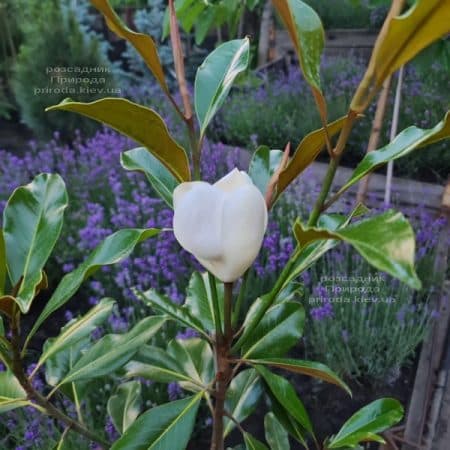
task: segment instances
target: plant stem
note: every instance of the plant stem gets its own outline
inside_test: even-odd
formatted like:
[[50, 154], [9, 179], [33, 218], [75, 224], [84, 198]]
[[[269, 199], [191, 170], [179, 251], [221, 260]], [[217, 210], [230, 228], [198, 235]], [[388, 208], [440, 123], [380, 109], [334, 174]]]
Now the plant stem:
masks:
[[193, 171], [193, 180], [200, 180], [201, 176], [201, 171], [200, 167], [201, 155], [202, 139], [198, 139], [196, 133], [193, 118], [191, 118], [185, 121], [188, 133], [192, 157]]
[[215, 327], [215, 337], [217, 343], [223, 336], [222, 331], [221, 318], [219, 306], [218, 293], [217, 295], [216, 281], [215, 277], [208, 271], [208, 278], [210, 286], [212, 298], [213, 306], [213, 312]]
[[88, 429], [82, 424], [68, 416], [58, 409], [41, 394], [35, 390], [30, 381], [25, 374], [20, 349], [19, 315], [15, 312], [11, 320], [11, 343], [13, 355], [12, 370], [17, 379], [27, 394], [29, 400], [34, 401], [39, 406], [48, 414], [66, 425], [70, 429], [84, 436], [90, 441], [96, 442], [104, 448], [109, 448], [109, 443], [96, 435], [96, 434]]
[[224, 283], [224, 327], [225, 331], [223, 336], [220, 336], [220, 339], [216, 341], [215, 353], [216, 361], [216, 382], [215, 401], [213, 419], [213, 431], [211, 445], [211, 450], [224, 450], [224, 425], [223, 420], [225, 413], [225, 401], [227, 389], [232, 375], [232, 370], [229, 359], [231, 343], [233, 338], [232, 317], [232, 295], [233, 283]]
[[320, 193], [317, 199], [309, 218], [308, 222], [308, 226], [315, 226], [322, 210], [322, 208], [326, 200], [338, 167], [340, 158], [334, 158], [329, 160], [330, 161], [322, 186]]
[[232, 317], [232, 326], [234, 327], [236, 326], [239, 319], [240, 309], [241, 311], [242, 304], [245, 298], [246, 288], [249, 276], [249, 274], [250, 270], [248, 269], [243, 276], [242, 281], [242, 282], [237, 300], [235, 306]]
[[311, 213], [308, 223], [309, 226], [315, 226], [325, 203], [335, 176], [338, 166], [352, 129], [354, 123], [358, 116], [356, 112], [350, 110], [347, 116], [347, 119], [340, 133], [338, 141], [334, 150], [333, 151], [333, 156], [330, 160], [327, 172], [324, 179], [320, 193]]

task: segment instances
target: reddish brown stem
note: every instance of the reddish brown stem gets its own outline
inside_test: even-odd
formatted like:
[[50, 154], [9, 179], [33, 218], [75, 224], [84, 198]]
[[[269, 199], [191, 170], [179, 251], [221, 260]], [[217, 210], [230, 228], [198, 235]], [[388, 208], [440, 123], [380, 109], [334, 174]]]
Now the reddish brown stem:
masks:
[[224, 450], [224, 426], [223, 419], [225, 415], [225, 400], [228, 386], [232, 376], [232, 368], [230, 362], [230, 350], [233, 337], [232, 320], [232, 295], [233, 283], [224, 283], [224, 335], [218, 337], [215, 350], [216, 362], [216, 384], [215, 401], [213, 419], [213, 431], [211, 445], [211, 450]]

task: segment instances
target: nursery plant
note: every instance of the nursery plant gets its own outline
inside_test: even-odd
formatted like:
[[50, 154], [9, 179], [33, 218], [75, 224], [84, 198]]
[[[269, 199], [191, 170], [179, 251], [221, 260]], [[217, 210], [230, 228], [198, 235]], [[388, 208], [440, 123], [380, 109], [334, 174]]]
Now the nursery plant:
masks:
[[[450, 113], [431, 130], [412, 126], [401, 132], [392, 143], [363, 157], [348, 181], [335, 194], [330, 194], [334, 176], [354, 125], [380, 89], [384, 79], [433, 42], [450, 31], [450, 0], [419, 0], [404, 12], [404, 1], [394, 0], [379, 36], [370, 63], [345, 116], [329, 124], [326, 99], [321, 87], [319, 65], [325, 39], [321, 22], [314, 10], [300, 0], [274, 0], [274, 5], [293, 39], [303, 74], [310, 87], [324, 127], [305, 136], [292, 152], [290, 143], [282, 150], [260, 146], [254, 153], [247, 172], [235, 169], [213, 184], [201, 180], [202, 145], [212, 118], [222, 105], [236, 77], [247, 70], [249, 62], [249, 38], [234, 40], [217, 47], [198, 69], [193, 92], [195, 116], [185, 78], [182, 49], [173, 0], [169, 1], [171, 42], [182, 104], [178, 103], [168, 87], [153, 39], [125, 27], [106, 0], [92, 0], [92, 4], [103, 14], [110, 29], [133, 45], [143, 58], [186, 127], [191, 148], [186, 149], [177, 143], [156, 111], [121, 98], [107, 98], [84, 104], [69, 99], [47, 109], [75, 112], [104, 123], [133, 139], [142, 146], [123, 152], [120, 160], [125, 169], [144, 172], [155, 191], [174, 210], [173, 231], [178, 242], [200, 262], [206, 272], [193, 272], [184, 303], [181, 307], [154, 289], [134, 294], [157, 314], [146, 317], [125, 334], [108, 334], [95, 342], [90, 333], [112, 313], [115, 302], [107, 297], [84, 315], [67, 323], [57, 337], [48, 337], [30, 375], [24, 370], [24, 362], [29, 360], [29, 344], [38, 329], [75, 295], [82, 282], [102, 266], [116, 263], [126, 258], [139, 242], [172, 232], [166, 229], [123, 229], [106, 238], [76, 269], [64, 276], [26, 335], [22, 333], [21, 318], [29, 313], [34, 299], [48, 285], [44, 267], [59, 237], [68, 200], [63, 180], [56, 174], [41, 174], [13, 192], [5, 208], [0, 240], [0, 357], [7, 370], [0, 372], [0, 412], [30, 406], [58, 420], [66, 427], [56, 448], [63, 448], [72, 433], [77, 433], [105, 448], [184, 450], [189, 443], [201, 403], [210, 410], [213, 424], [211, 450], [224, 450], [226, 438], [235, 427], [242, 433], [242, 442], [247, 450], [288, 449], [290, 437], [305, 447], [327, 450], [357, 448], [366, 441], [384, 442], [381, 433], [402, 419], [403, 410], [397, 399], [385, 398], [374, 401], [351, 416], [335, 434], [319, 441], [307, 411], [292, 385], [279, 371], [312, 376], [350, 392], [345, 382], [322, 363], [289, 358], [289, 352], [302, 336], [305, 312], [298, 295], [298, 277], [327, 252], [343, 242], [354, 247], [367, 262], [416, 290], [422, 287], [414, 269], [415, 237], [411, 226], [403, 214], [390, 210], [375, 215], [359, 204], [351, 214], [327, 213], [327, 209], [358, 180], [379, 166], [450, 136]], [[254, 300], [246, 311], [242, 307], [248, 274], [259, 252], [266, 229], [268, 216], [285, 190], [315, 159], [324, 148], [329, 154], [329, 167], [306, 224], [298, 218], [292, 226], [297, 245], [272, 288]], [[94, 430], [88, 429], [81, 418], [68, 417], [54, 402], [54, 395], [64, 395], [78, 407], [85, 393], [85, 382], [114, 372], [125, 381], [108, 401], [108, 412], [120, 436], [115, 442], [107, 442]], [[163, 383], [177, 382], [186, 393], [184, 398], [142, 411], [139, 399], [139, 384], [142, 379]], [[264, 398], [269, 411], [264, 420], [267, 444], [246, 432], [244, 421]], [[168, 320], [195, 332], [196, 338], [170, 340], [164, 347], [156, 346], [154, 338]], [[44, 368], [48, 385], [39, 390], [31, 382], [39, 370]]]

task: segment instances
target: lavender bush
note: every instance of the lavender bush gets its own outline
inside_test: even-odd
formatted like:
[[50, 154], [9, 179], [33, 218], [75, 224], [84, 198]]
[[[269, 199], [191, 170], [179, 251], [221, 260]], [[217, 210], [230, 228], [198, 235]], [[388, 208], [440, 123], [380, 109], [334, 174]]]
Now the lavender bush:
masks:
[[[273, 76], [269, 75], [267, 81], [262, 80], [256, 88], [254, 82], [235, 89], [222, 110], [216, 118], [212, 132], [213, 137], [233, 145], [238, 145], [252, 149], [258, 144], [268, 145], [272, 148], [282, 148], [287, 139], [296, 143], [311, 129], [320, 127], [320, 118], [314, 107], [314, 101], [309, 94], [307, 84], [296, 66], [292, 66], [287, 73], [280, 72]], [[413, 64], [406, 67], [402, 107], [400, 115], [399, 127], [404, 127], [418, 119], [420, 127], [429, 127], [445, 113], [449, 103], [448, 90], [449, 83], [447, 70], [437, 62], [427, 69], [426, 78]], [[322, 70], [324, 89], [327, 95], [329, 114], [332, 119], [342, 116], [365, 70], [365, 63], [353, 57], [323, 59]], [[395, 168], [396, 175], [442, 182], [450, 171], [450, 160], [445, 143], [440, 143], [425, 151], [416, 153]], [[344, 164], [352, 166], [364, 156], [367, 146], [366, 137], [370, 132], [376, 105], [372, 103], [367, 110], [364, 118], [357, 122], [343, 159]], [[393, 104], [393, 96], [389, 97], [389, 105], [380, 145], [387, 143], [389, 139]]]

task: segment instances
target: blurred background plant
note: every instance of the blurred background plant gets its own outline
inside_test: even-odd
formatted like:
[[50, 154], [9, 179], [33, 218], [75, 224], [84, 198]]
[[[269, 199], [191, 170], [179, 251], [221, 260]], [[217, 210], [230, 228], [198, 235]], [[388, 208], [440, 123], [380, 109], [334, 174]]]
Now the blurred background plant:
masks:
[[[272, 148], [283, 148], [287, 141], [298, 142], [309, 130], [319, 128], [320, 122], [306, 84], [297, 67], [291, 67], [287, 73], [281, 72], [265, 75], [261, 73], [256, 83], [253, 77], [234, 90], [225, 106], [216, 117], [211, 134], [212, 139], [247, 148], [251, 151], [258, 144], [268, 145]], [[414, 65], [408, 66], [404, 83], [404, 98], [400, 115], [400, 127], [404, 128], [415, 123], [422, 127], [429, 127], [438, 122], [448, 108], [448, 97], [442, 92], [447, 92], [450, 85], [447, 68], [438, 61], [428, 67], [426, 76]], [[324, 59], [322, 70], [324, 88], [329, 105], [329, 115], [332, 120], [342, 116], [354, 90], [361, 78], [364, 70], [364, 63], [353, 58], [338, 58]], [[444, 182], [450, 170], [450, 154], [446, 151], [448, 144], [440, 143], [423, 152], [417, 152], [399, 165], [395, 166], [395, 175], [436, 182]], [[365, 117], [359, 121], [349, 141], [348, 147], [343, 159], [343, 165], [353, 166], [365, 154], [367, 143], [365, 138], [369, 135], [376, 104], [372, 104]], [[389, 106], [382, 132], [380, 146], [387, 144], [389, 140], [393, 103], [392, 95], [389, 100]]]
[[81, 128], [88, 134], [96, 129], [90, 122], [74, 116], [68, 118], [61, 114], [43, 114], [44, 109], [53, 102], [57, 102], [66, 97], [75, 97], [81, 101], [93, 100], [99, 97], [116, 93], [114, 79], [110, 64], [99, 42], [91, 32], [85, 35], [75, 13], [77, 4], [72, 8], [73, 3], [68, 0], [33, 0], [22, 3], [19, 12], [19, 23], [23, 38], [14, 67], [12, 79], [13, 92], [20, 111], [22, 121], [40, 138], [49, 138], [54, 130], [59, 130], [62, 136], [67, 137], [74, 134], [75, 130]]

